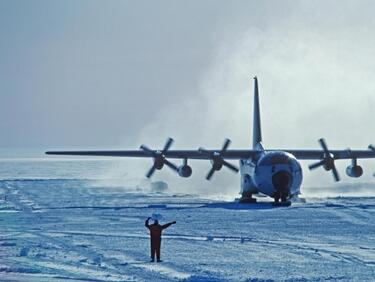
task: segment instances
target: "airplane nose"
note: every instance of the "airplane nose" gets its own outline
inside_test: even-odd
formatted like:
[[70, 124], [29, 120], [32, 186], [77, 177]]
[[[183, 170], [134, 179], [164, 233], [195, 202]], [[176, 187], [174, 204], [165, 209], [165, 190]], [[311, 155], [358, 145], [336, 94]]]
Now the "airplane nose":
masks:
[[272, 181], [274, 188], [278, 191], [282, 192], [286, 192], [289, 194], [290, 187], [292, 182], [292, 177], [290, 173], [286, 171], [277, 171], [272, 177]]

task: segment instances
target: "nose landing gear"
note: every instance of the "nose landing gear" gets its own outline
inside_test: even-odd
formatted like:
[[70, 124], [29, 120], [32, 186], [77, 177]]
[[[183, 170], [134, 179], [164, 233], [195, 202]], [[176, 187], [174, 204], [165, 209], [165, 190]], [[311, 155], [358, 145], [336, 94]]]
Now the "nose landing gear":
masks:
[[273, 197], [274, 197], [274, 201], [273, 205], [276, 206], [290, 206], [292, 202], [288, 200], [288, 198], [290, 190], [290, 186], [292, 182], [292, 178], [290, 174], [288, 172], [284, 171], [279, 171], [272, 176], [272, 182], [276, 190], [276, 191]]

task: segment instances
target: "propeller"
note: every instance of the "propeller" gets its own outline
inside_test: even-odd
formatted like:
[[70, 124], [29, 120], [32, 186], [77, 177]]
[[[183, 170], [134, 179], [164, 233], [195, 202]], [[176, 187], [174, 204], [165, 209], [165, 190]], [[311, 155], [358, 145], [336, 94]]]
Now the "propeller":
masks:
[[[375, 152], [375, 146], [372, 144], [371, 144], [367, 147], [374, 152]], [[374, 178], [375, 177], [375, 173], [373, 173]]]
[[326, 142], [324, 138], [320, 138], [319, 141], [320, 144], [324, 152], [324, 155], [323, 159], [316, 163], [309, 165], [309, 169], [312, 170], [317, 168], [321, 166], [323, 166], [327, 171], [331, 170], [334, 178], [336, 182], [339, 181], [340, 181], [340, 177], [334, 163], [335, 160], [333, 155], [329, 152]]
[[199, 151], [206, 154], [210, 156], [212, 167], [205, 178], [208, 180], [210, 180], [215, 172], [216, 171], [218, 171], [224, 166], [237, 173], [240, 170], [236, 166], [224, 160], [222, 156], [227, 150], [231, 142], [229, 139], [225, 139], [222, 149], [218, 152], [217, 151], [213, 152], [208, 151], [203, 148], [199, 148]]
[[162, 151], [158, 150], [153, 150], [149, 148], [145, 145], [140, 145], [140, 149], [146, 152], [149, 156], [153, 157], [154, 161], [153, 165], [152, 166], [146, 174], [146, 177], [149, 178], [154, 174], [155, 170], [160, 170], [162, 169], [164, 165], [166, 165], [175, 171], [178, 171], [178, 167], [176, 165], [169, 161], [165, 158], [165, 154], [169, 149], [173, 143], [175, 141], [171, 138], [168, 138], [164, 147]]

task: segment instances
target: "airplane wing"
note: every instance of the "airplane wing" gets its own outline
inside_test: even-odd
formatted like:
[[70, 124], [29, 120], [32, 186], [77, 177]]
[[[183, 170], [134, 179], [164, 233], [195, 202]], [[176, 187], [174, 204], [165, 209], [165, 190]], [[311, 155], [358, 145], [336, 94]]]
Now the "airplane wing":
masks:
[[[49, 151], [45, 154], [52, 155], [65, 155], [88, 156], [126, 157], [152, 157], [152, 153], [142, 150], [108, 150], [104, 151]], [[221, 149], [215, 150], [205, 150], [203, 151], [199, 150], [169, 150], [163, 153], [166, 158], [179, 159], [199, 159], [204, 160], [211, 159], [213, 154], [221, 151]], [[334, 159], [354, 159], [375, 158], [375, 151], [371, 150], [351, 150], [329, 150], [329, 153], [333, 155]], [[300, 160], [314, 160], [323, 159], [325, 154], [325, 150], [314, 150], [292, 149], [274, 149], [265, 151], [284, 151], [290, 153]], [[232, 160], [251, 158], [262, 152], [259, 150], [227, 150], [221, 153], [221, 157], [225, 159]], [[152, 150], [153, 153], [161, 152], [161, 150]]]
[[293, 155], [298, 159], [305, 160], [320, 160], [328, 158], [332, 158], [336, 160], [341, 159], [352, 159], [375, 158], [375, 145], [369, 145], [367, 150], [353, 150], [349, 149], [343, 150], [329, 150], [324, 138], [319, 139], [322, 150], [312, 149], [269, 149], [264, 151], [260, 149], [238, 150], [227, 150], [231, 142], [229, 139], [225, 139], [224, 143], [221, 149], [213, 150], [208, 150], [201, 148], [194, 150], [169, 150], [173, 142], [173, 138], [168, 138], [163, 150], [150, 150], [146, 145], [141, 145], [139, 150], [120, 150], [76, 151], [47, 151], [46, 154], [51, 155], [67, 155], [90, 156], [124, 157], [146, 157], [181, 159], [196, 159], [207, 160], [215, 158], [213, 157], [224, 159], [232, 160], [247, 159], [255, 157], [263, 152], [278, 151], [282, 151], [287, 152]]
[[[323, 138], [319, 139], [322, 150], [304, 150], [299, 149], [295, 150], [291, 149], [265, 150], [258, 149], [252, 150], [227, 150], [231, 140], [226, 139], [221, 149], [215, 150], [208, 150], [201, 148], [194, 150], [168, 150], [174, 141], [170, 137], [162, 150], [152, 150], [143, 144], [139, 150], [120, 150], [98, 151], [49, 151], [45, 154], [54, 155], [68, 155], [91, 156], [126, 157], [148, 157], [154, 159], [154, 164], [145, 176], [151, 177], [156, 169], [161, 169], [164, 164], [176, 171], [183, 177], [189, 177], [191, 174], [191, 169], [187, 164], [188, 159], [212, 160], [212, 167], [205, 179], [210, 179], [216, 170], [219, 170], [223, 165], [235, 172], [239, 172], [239, 168], [225, 160], [234, 160], [254, 158], [258, 155], [264, 152], [277, 151], [282, 151], [287, 152], [293, 155], [298, 159], [305, 160], [320, 160], [316, 163], [309, 165], [309, 169], [314, 169], [320, 166], [324, 166], [333, 172], [334, 177], [337, 182], [340, 179], [334, 163], [335, 160], [344, 159], [351, 159], [354, 164], [357, 159], [370, 158], [375, 158], [375, 146], [369, 145], [369, 150], [353, 150], [349, 149], [343, 150], [329, 150]], [[184, 159], [184, 164], [179, 167], [166, 159]]]
[[[329, 153], [333, 155], [333, 158], [337, 160], [342, 159], [356, 159], [375, 158], [375, 151], [371, 150], [352, 150], [349, 149], [345, 150], [328, 150]], [[287, 150], [282, 150], [290, 153], [296, 157], [297, 159], [304, 160], [308, 160], [323, 159], [325, 155], [325, 151], [323, 150], [304, 150], [298, 149], [294, 150], [286, 149]]]
[[[149, 151], [139, 150], [110, 150], [108, 151], [47, 151], [46, 154], [51, 155], [65, 155], [88, 156], [97, 156], [120, 157], [151, 157], [158, 152], [162, 152], [162, 150], [153, 150]], [[170, 150], [163, 152], [163, 156], [167, 158], [178, 159], [196, 159], [207, 160], [212, 158], [211, 156], [216, 152], [220, 152], [222, 149], [214, 150], [202, 150]], [[257, 150], [227, 150], [220, 155], [225, 159], [235, 159], [250, 158], [261, 152]]]

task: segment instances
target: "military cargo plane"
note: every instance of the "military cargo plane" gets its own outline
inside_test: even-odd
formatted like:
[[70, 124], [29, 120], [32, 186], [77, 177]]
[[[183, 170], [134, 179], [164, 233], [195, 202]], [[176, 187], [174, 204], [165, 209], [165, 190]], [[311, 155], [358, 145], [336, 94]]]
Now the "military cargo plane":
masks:
[[[340, 177], [335, 165], [335, 160], [347, 159], [352, 161], [346, 169], [347, 176], [358, 178], [363, 174], [363, 168], [357, 164], [357, 159], [375, 158], [375, 145], [369, 145], [367, 150], [330, 150], [323, 138], [319, 139], [320, 149], [266, 149], [262, 143], [259, 95], [257, 77], [254, 77], [253, 134], [252, 149], [228, 149], [231, 142], [229, 138], [225, 140], [222, 148], [210, 150], [202, 148], [194, 150], [169, 150], [174, 139], [168, 138], [164, 148], [160, 150], [153, 150], [142, 144], [138, 150], [79, 151], [49, 151], [45, 154], [52, 155], [106, 156], [117, 157], [144, 157], [153, 159], [153, 165], [146, 174], [149, 179], [156, 170], [161, 170], [165, 165], [182, 177], [191, 177], [192, 169], [188, 163], [188, 159], [209, 160], [212, 166], [206, 177], [207, 181], [211, 179], [214, 173], [226, 167], [234, 172], [240, 172], [241, 178], [241, 203], [253, 203], [257, 202], [253, 195], [260, 193], [273, 198], [275, 205], [290, 205], [290, 199], [298, 196], [303, 179], [301, 166], [298, 160], [317, 160], [309, 166], [310, 170], [322, 167], [327, 171], [331, 171], [335, 181], [339, 181]], [[169, 159], [181, 159], [183, 164], [177, 165]], [[229, 162], [229, 160], [239, 160], [239, 167]]]

